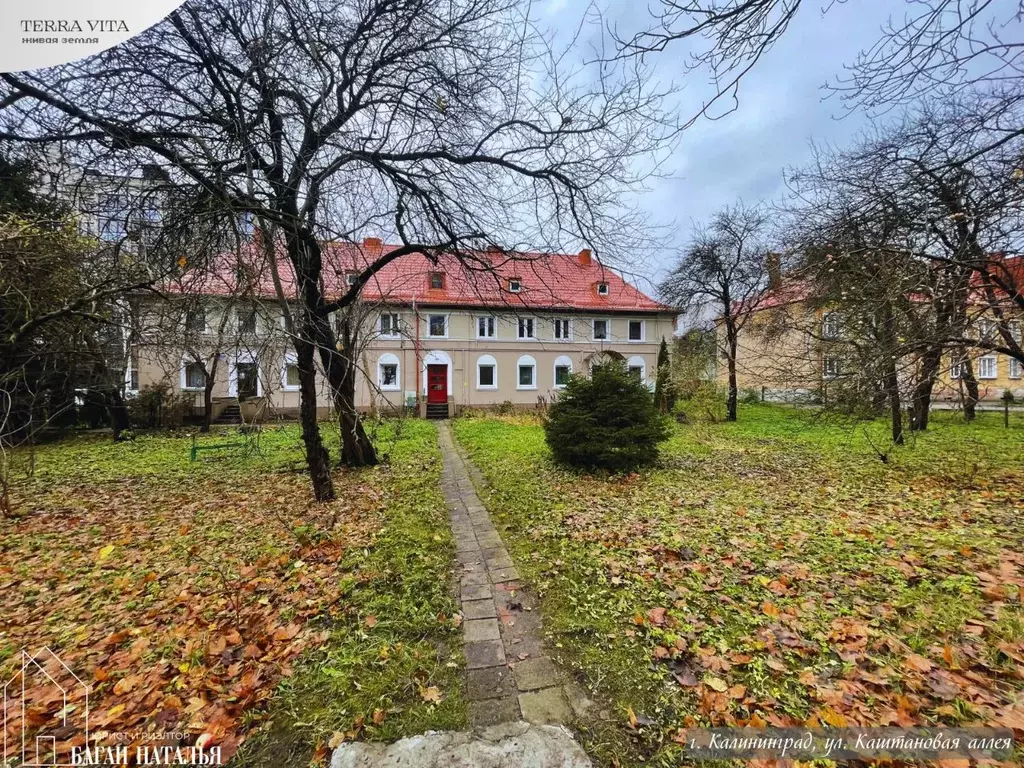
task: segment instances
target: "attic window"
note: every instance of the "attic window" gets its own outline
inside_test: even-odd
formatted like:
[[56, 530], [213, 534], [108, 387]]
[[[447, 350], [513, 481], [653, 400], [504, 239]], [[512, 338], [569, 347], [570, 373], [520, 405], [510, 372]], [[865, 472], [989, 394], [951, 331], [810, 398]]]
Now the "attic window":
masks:
[[430, 272], [429, 277], [429, 287], [433, 290], [444, 290], [444, 273], [440, 272]]
[[509, 292], [514, 293], [519, 293], [521, 290], [521, 280], [516, 278], [508, 280], [508, 288]]
[[597, 291], [598, 295], [605, 296], [609, 295], [609, 285], [605, 282], [599, 282], [597, 285]]
[[357, 281], [360, 273], [353, 271], [349, 271], [346, 276], [348, 286], [353, 286]]

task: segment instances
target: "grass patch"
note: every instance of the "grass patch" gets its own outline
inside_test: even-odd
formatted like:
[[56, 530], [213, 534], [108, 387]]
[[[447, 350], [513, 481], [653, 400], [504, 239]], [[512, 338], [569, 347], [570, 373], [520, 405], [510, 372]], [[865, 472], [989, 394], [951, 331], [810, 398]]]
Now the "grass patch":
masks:
[[[262, 438], [263, 457], [245, 458], [235, 451], [188, 462], [190, 439], [184, 435], [147, 435], [122, 445], [85, 437], [36, 448], [32, 477], [18, 477], [14, 491], [21, 517], [0, 521], [0, 585], [6, 600], [0, 620], [0, 672], [7, 678], [21, 648], [51, 647], [90, 686], [90, 731], [105, 731], [111, 744], [115, 732], [185, 732], [187, 744], [204, 735], [228, 756], [246, 741], [235, 761], [243, 765], [302, 765], [325, 756], [327, 743], [348, 739], [390, 739], [429, 728], [457, 727], [466, 720], [461, 691], [461, 637], [451, 618], [457, 607], [446, 590], [454, 551], [439, 483], [441, 467], [433, 425], [409, 420], [397, 431], [385, 423], [378, 437], [391, 462], [375, 468], [336, 472], [337, 502], [313, 504], [305, 475], [297, 427], [270, 428]], [[28, 693], [41, 718], [56, 711], [49, 691], [41, 685]], [[78, 733], [63, 736], [64, 747], [77, 743]], [[209, 436], [205, 441], [232, 440], [232, 436]]]
[[555, 652], [615, 715], [582, 724], [586, 748], [603, 764], [676, 766], [683, 755], [679, 730], [695, 725], [985, 724], [1024, 727], [1024, 646], [1020, 635], [1024, 578], [1024, 529], [1019, 523], [1024, 497], [1024, 431], [1002, 428], [1001, 414], [984, 414], [972, 425], [939, 413], [931, 430], [881, 463], [874, 452], [885, 424], [847, 429], [821, 421], [812, 412], [749, 405], [737, 424], [677, 426], [654, 469], [631, 475], [583, 475], [553, 465], [538, 423], [529, 419], [458, 419], [454, 432], [489, 480], [487, 502], [526, 581], [539, 592]]

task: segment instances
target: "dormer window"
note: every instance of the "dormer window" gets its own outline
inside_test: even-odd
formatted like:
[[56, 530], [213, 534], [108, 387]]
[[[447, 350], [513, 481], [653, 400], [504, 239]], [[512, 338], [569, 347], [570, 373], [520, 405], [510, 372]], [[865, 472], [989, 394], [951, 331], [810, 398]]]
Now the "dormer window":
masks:
[[509, 292], [514, 293], [519, 293], [522, 287], [520, 278], [513, 278], [508, 280], [508, 288]]
[[359, 277], [359, 273], [354, 271], [349, 271], [346, 275], [347, 285], [351, 287], [355, 285]]
[[431, 290], [443, 290], [445, 286], [445, 278], [444, 273], [435, 271], [436, 272], [430, 272], [429, 277], [429, 286]]
[[607, 296], [609, 293], [609, 285], [605, 282], [599, 282], [597, 285], [597, 291], [598, 295], [603, 296]]

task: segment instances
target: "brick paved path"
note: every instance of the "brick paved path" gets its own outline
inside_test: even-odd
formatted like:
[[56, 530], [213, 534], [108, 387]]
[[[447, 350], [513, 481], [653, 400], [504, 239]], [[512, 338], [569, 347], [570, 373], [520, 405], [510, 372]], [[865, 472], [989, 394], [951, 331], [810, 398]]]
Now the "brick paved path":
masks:
[[463, 620], [470, 726], [481, 726], [522, 719], [535, 723], [563, 723], [569, 719], [575, 706], [577, 715], [589, 704], [576, 686], [566, 686], [560, 672], [543, 651], [541, 643], [541, 616], [535, 602], [519, 580], [519, 576], [505, 547], [474, 487], [474, 481], [482, 488], [483, 480], [478, 470], [456, 450], [447, 422], [440, 422], [438, 428], [444, 467], [442, 486], [450, 513], [460, 566], [459, 587]]

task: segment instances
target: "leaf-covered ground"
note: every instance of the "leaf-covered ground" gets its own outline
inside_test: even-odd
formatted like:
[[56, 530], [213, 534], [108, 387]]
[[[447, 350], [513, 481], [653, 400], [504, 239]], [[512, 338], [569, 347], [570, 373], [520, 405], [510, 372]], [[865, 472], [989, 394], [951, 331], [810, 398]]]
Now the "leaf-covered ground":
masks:
[[[434, 427], [422, 421], [382, 430], [381, 445], [391, 462], [369, 470], [335, 473], [339, 500], [326, 506], [312, 503], [296, 427], [284, 427], [264, 433], [261, 457], [243, 458], [234, 450], [212, 453], [191, 464], [187, 436], [145, 436], [116, 446], [100, 438], [74, 439], [38, 448], [31, 478], [23, 475], [28, 455], [18, 455], [14, 495], [20, 517], [0, 520], [0, 674], [5, 680], [14, 672], [22, 649], [50, 648], [91, 687], [89, 729], [105, 743], [166, 745], [145, 734], [184, 734], [183, 744], [219, 745], [228, 757], [249, 737], [235, 761], [245, 765], [305, 765], [326, 755], [328, 745], [355, 738], [389, 739], [430, 728], [458, 727], [466, 717], [460, 693], [461, 638], [451, 618], [456, 608], [447, 590], [453, 550], [439, 479], [441, 466]], [[28, 689], [29, 719], [39, 723], [62, 707], [55, 688], [37, 685]], [[72, 744], [82, 739], [79, 729], [56, 735]], [[228, 442], [232, 437], [209, 436], [204, 443]]]
[[972, 426], [940, 414], [931, 430], [881, 463], [871, 446], [884, 444], [884, 424], [866, 431], [817, 422], [809, 412], [748, 405], [737, 424], [677, 426], [657, 468], [629, 476], [585, 476], [554, 467], [538, 424], [529, 418], [459, 419], [454, 430], [492, 486], [485, 498], [526, 582], [540, 592], [551, 647], [605, 706], [605, 716], [581, 724], [587, 750], [607, 765], [679, 765], [681, 729], [694, 725], [837, 725], [983, 724], [1009, 726], [1024, 738], [1024, 424], [1003, 429], [1000, 417], [988, 413]]

